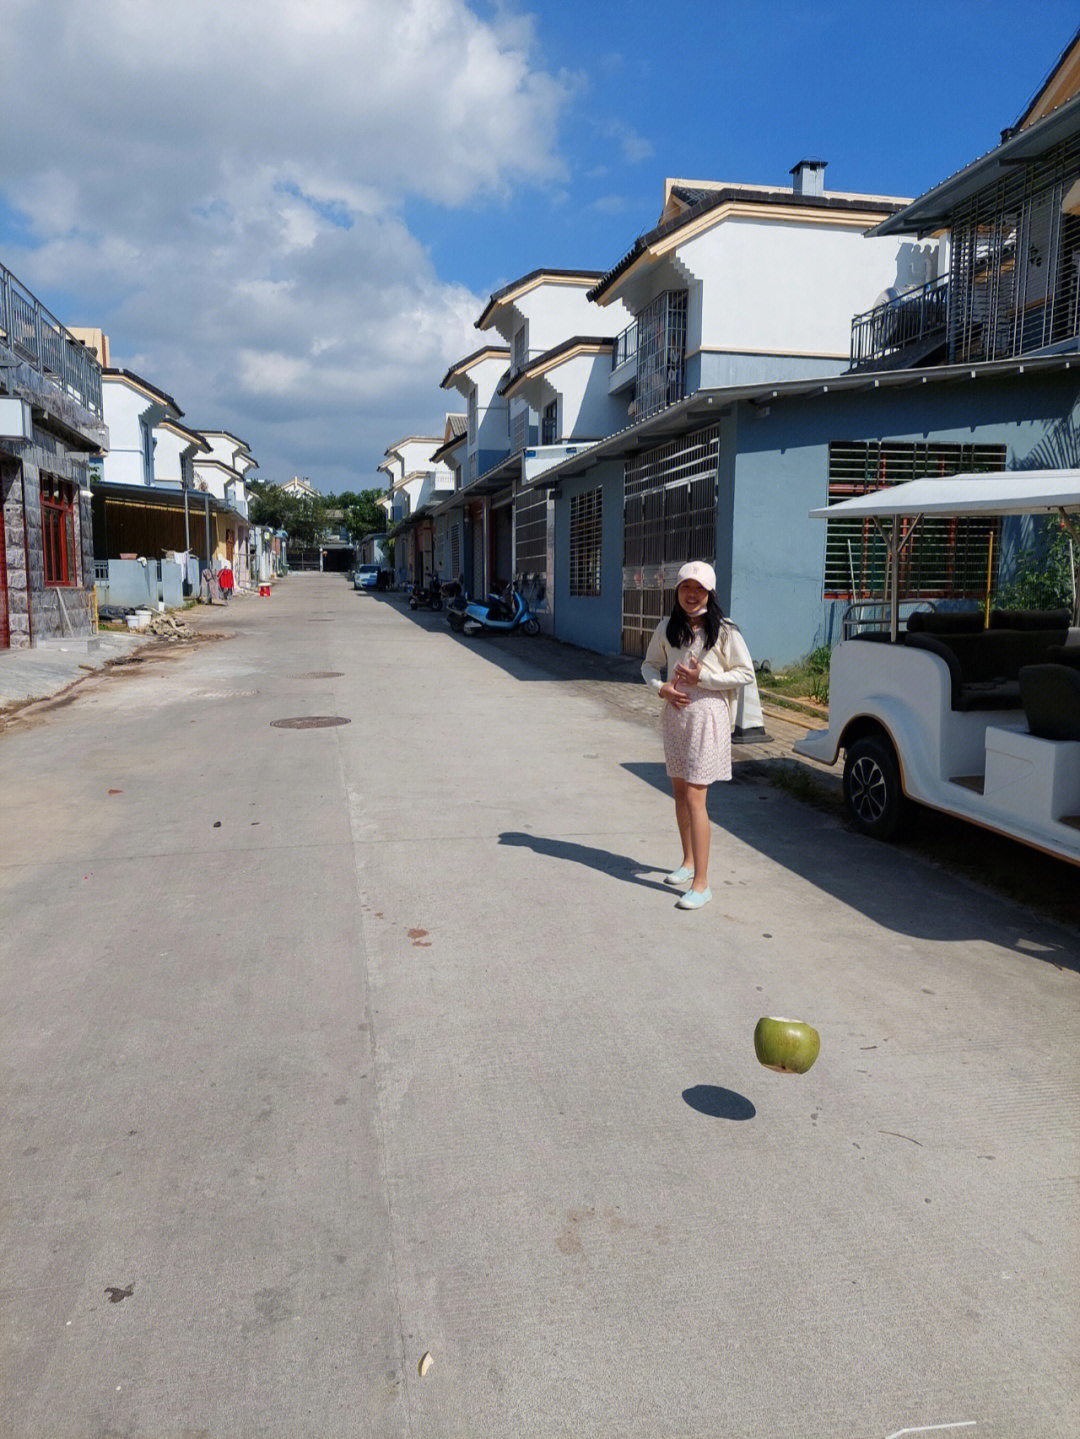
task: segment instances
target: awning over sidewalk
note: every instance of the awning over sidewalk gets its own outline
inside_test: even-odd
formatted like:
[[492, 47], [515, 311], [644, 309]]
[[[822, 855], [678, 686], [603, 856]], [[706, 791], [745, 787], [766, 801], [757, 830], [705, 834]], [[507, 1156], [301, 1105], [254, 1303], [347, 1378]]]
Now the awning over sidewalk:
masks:
[[467, 500], [492, 495], [509, 487], [522, 476], [523, 462], [523, 451], [517, 450], [463, 487], [460, 493]]
[[159, 559], [164, 552], [190, 550], [206, 558], [208, 517], [212, 531], [209, 546], [210, 554], [225, 537], [223, 532], [231, 529], [238, 540], [241, 527], [249, 527], [249, 521], [230, 505], [207, 492], [160, 486], [132, 486], [96, 481], [91, 487], [95, 558], [100, 560], [120, 558], [125, 552]]
[[996, 361], [883, 371], [848, 371], [838, 375], [699, 390], [648, 419], [626, 427], [526, 481], [527, 488], [553, 488], [562, 479], [584, 474], [602, 460], [617, 459], [716, 420], [725, 409], [746, 403], [766, 415], [766, 407], [774, 401], [877, 390], [901, 390], [925, 386], [978, 383], [1025, 375], [1029, 378], [1072, 370], [1080, 374], [1080, 356], [1061, 354]]
[[241, 524], [249, 524], [249, 520], [231, 505], [206, 491], [163, 486], [134, 486], [94, 480], [91, 487], [92, 497], [100, 497], [143, 508], [185, 511], [185, 493], [188, 512], [193, 515], [204, 513], [208, 503], [211, 514], [229, 515]]

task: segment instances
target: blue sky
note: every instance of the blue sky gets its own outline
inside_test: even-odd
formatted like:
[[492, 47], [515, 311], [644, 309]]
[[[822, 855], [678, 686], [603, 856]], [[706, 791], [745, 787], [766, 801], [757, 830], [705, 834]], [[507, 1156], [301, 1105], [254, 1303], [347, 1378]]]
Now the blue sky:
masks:
[[214, 1], [5, 0], [5, 73], [50, 76], [45, 105], [11, 82], [0, 89], [0, 259], [67, 324], [103, 326], [119, 363], [174, 394], [196, 428], [226, 428], [248, 439], [267, 479], [306, 474], [323, 489], [372, 487], [385, 446], [405, 432], [436, 432], [459, 398], [437, 389], [447, 365], [479, 343], [473, 323], [490, 291], [538, 266], [608, 269], [659, 215], [665, 176], [786, 184], [790, 167], [807, 153], [828, 159], [827, 188], [915, 196], [992, 146], [1029, 99], [1080, 21], [1073, 0], [946, 0], [930, 8], [851, 0], [670, 3], [468, 0], [263, 0], [258, 8]]
[[905, 7], [876, 0], [806, 3], [799, 0], [653, 4], [543, 0], [528, 7], [535, 17], [539, 58], [548, 70], [583, 74], [560, 136], [569, 171], [566, 186], [541, 195], [529, 188], [448, 214], [422, 204], [409, 205], [410, 218], [429, 238], [439, 269], [482, 291], [542, 264], [607, 269], [657, 217], [667, 175], [786, 185], [791, 166], [806, 154], [826, 158], [828, 188], [915, 196], [997, 143], [1002, 128], [1016, 118], [1080, 22], [1080, 9], [1069, 0], [1035, 0], [1022, 6], [997, 0], [947, 0], [930, 7]]

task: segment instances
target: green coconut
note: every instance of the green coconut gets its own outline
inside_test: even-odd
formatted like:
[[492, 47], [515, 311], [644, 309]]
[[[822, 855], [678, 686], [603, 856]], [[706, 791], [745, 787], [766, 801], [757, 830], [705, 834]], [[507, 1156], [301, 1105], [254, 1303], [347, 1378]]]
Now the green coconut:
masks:
[[820, 1037], [817, 1031], [807, 1023], [783, 1017], [761, 1017], [757, 1022], [754, 1033], [755, 1055], [762, 1065], [781, 1073], [802, 1074], [810, 1069], [819, 1055]]

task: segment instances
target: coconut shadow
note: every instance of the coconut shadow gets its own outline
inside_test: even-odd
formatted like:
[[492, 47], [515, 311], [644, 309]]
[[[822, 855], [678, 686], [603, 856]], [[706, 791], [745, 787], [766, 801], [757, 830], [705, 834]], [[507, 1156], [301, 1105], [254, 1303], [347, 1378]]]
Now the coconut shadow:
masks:
[[696, 1085], [682, 1091], [682, 1098], [689, 1107], [707, 1116], [735, 1121], [751, 1120], [756, 1114], [756, 1108], [748, 1098], [739, 1093], [722, 1087], [710, 1085]]

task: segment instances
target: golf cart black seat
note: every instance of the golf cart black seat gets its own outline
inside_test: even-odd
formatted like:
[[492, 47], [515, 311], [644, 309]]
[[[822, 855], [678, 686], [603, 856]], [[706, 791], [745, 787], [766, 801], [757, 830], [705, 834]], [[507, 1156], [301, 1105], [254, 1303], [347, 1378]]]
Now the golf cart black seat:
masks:
[[936, 633], [909, 630], [902, 635], [902, 642], [909, 647], [929, 650], [943, 658], [949, 667], [951, 682], [951, 709], [958, 711], [1020, 709], [1019, 675], [1022, 667], [1046, 665], [1051, 659], [1050, 651], [1067, 637], [1067, 628], [1052, 629], [1033, 626], [1028, 629], [995, 629], [970, 632]]
[[1049, 740], [1080, 742], [1080, 671], [1064, 665], [1047, 664], [1027, 666], [1020, 670], [1019, 681], [1023, 706], [1031, 735]]
[[982, 612], [975, 610], [963, 611], [916, 611], [908, 616], [906, 624], [907, 632], [932, 634], [936, 635], [981, 633], [985, 628]]
[[901, 642], [908, 648], [926, 650], [939, 656], [947, 665], [950, 677], [950, 708], [955, 711], [1020, 709], [1021, 701], [1018, 680], [1002, 674], [984, 675], [980, 669], [975, 677], [970, 679], [957, 652], [963, 640], [982, 637], [964, 636], [941, 637], [920, 632], [908, 633], [901, 635]]
[[1067, 630], [1071, 620], [1071, 612], [1067, 609], [1043, 610], [1006, 610], [994, 609], [990, 611], [988, 628], [992, 630], [1005, 629], [1030, 631], [1035, 630]]

